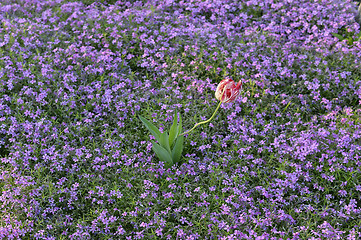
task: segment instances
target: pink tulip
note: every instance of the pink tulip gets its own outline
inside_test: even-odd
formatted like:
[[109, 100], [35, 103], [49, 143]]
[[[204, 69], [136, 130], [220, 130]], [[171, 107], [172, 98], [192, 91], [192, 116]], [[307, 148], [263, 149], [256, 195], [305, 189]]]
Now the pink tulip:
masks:
[[217, 87], [215, 94], [215, 96], [217, 99], [223, 103], [227, 103], [235, 101], [238, 96], [239, 96], [242, 85], [242, 81], [239, 81], [237, 85], [235, 83], [232, 79], [225, 79], [221, 81]]
[[198, 126], [209, 122], [213, 119], [222, 103], [226, 103], [233, 102], [239, 96], [242, 85], [242, 81], [239, 81], [237, 85], [235, 83], [232, 79], [223, 79], [219, 84], [216, 90], [215, 94], [216, 98], [220, 101], [216, 109], [210, 119], [198, 123], [191, 129], [185, 132], [180, 134], [179, 136], [185, 135], [193, 130]]

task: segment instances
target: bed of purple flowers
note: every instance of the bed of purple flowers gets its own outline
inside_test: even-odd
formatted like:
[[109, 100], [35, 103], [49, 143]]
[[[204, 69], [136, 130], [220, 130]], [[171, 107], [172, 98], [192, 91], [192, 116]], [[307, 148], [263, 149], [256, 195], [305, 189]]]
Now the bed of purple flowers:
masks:
[[[0, 239], [346, 239], [361, 238], [361, 40], [360, 27], [354, 20], [356, 4], [350, 0], [244, 0], [159, 0], [137, 1], [1, 0], [0, 6]], [[149, 119], [163, 131], [172, 123], [174, 112], [182, 113], [184, 130], [210, 117], [218, 103], [214, 96], [217, 84], [226, 77], [244, 81], [241, 96], [233, 103], [223, 104], [217, 115], [209, 125], [204, 125], [185, 135], [182, 161], [168, 168], [155, 157], [147, 130], [139, 119], [139, 115]]]

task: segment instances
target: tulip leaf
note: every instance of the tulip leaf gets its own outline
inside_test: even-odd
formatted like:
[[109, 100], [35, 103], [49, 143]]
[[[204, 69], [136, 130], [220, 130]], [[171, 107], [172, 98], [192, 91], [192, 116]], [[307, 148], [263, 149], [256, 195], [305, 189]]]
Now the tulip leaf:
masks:
[[345, 39], [342, 35], [335, 33], [331, 33], [333, 36], [337, 38], [341, 41]]
[[169, 139], [168, 135], [166, 131], [164, 131], [161, 135], [159, 139], [159, 141], [160, 145], [164, 148], [170, 153], [171, 153], [170, 147], [169, 144]]
[[161, 132], [149, 121], [141, 116], [139, 116], [140, 119], [146, 127], [156, 139], [159, 143], [160, 135], [161, 137]]
[[173, 123], [170, 129], [169, 136], [169, 146], [171, 147], [173, 144], [175, 140], [178, 135], [178, 129], [177, 122], [178, 118], [177, 115], [177, 111], [175, 111], [174, 117], [173, 119]]
[[177, 136], [176, 142], [172, 151], [172, 158], [174, 163], [178, 162], [180, 161], [183, 149], [183, 145], [184, 137], [183, 135], [178, 137]]
[[180, 114], [179, 116], [179, 122], [177, 130], [178, 133], [177, 134], [178, 137], [182, 132], [182, 119]]
[[161, 161], [165, 162], [166, 164], [170, 166], [173, 165], [172, 157], [171, 156], [169, 152], [164, 148], [158, 144], [153, 141], [151, 141], [152, 143], [152, 148], [153, 150]]

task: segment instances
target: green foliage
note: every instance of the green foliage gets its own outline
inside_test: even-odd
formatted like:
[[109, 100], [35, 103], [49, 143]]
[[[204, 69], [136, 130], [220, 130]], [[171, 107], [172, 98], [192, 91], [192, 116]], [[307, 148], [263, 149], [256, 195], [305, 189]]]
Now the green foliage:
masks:
[[159, 141], [161, 136], [161, 132], [149, 121], [141, 116], [139, 116], [140, 119], [146, 127], [156, 139], [158, 141]]
[[[173, 119], [173, 123], [170, 129], [169, 136], [169, 146], [171, 147], [173, 144], [175, 139], [177, 138], [178, 134], [178, 128], [176, 115], [177, 113], [175, 110], [175, 114]], [[180, 120], [180, 127], [181, 125], [181, 118]]]
[[172, 151], [172, 158], [174, 163], [176, 163], [180, 161], [183, 149], [184, 136], [183, 135], [179, 137], [178, 137], [176, 141], [175, 145]]
[[153, 150], [156, 154], [160, 160], [166, 163], [166, 165], [170, 166], [173, 165], [173, 160], [168, 149], [164, 148], [164, 145], [162, 144], [160, 145], [152, 141], [151, 141], [153, 145], [152, 148]]
[[[181, 156], [182, 156], [183, 148], [184, 136], [179, 136], [182, 132], [182, 124], [181, 115], [179, 118], [179, 124], [177, 124], [178, 121], [177, 112], [176, 110], [173, 119], [173, 123], [170, 129], [170, 133], [169, 136], [166, 130], [162, 133], [149, 121], [141, 116], [139, 118], [145, 126], [151, 133], [156, 139], [158, 143], [152, 141], [152, 148], [155, 153], [160, 160], [165, 163], [167, 167], [170, 167], [176, 163], [180, 162]], [[171, 151], [171, 146], [173, 148]]]
[[346, 40], [348, 45], [350, 45], [350, 46], [354, 44], [354, 42], [359, 41], [361, 41], [361, 32], [360, 32], [357, 34], [353, 33], [355, 32], [350, 32], [346, 31], [344, 27], [340, 29], [338, 33], [331, 33], [333, 36], [337, 38], [341, 41], [342, 41]]
[[9, 142], [7, 138], [4, 134], [0, 134], [0, 142], [2, 142], [2, 144], [0, 146], [0, 157], [3, 158], [1, 157], [6, 157], [9, 153], [10, 152], [9, 149], [5, 146], [10, 143]]

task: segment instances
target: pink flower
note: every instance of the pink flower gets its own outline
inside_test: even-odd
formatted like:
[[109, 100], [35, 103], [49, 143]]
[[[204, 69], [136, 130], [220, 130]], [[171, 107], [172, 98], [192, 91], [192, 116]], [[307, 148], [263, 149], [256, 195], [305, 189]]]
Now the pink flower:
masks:
[[220, 101], [224, 103], [227, 103], [235, 101], [238, 96], [239, 96], [241, 87], [242, 87], [242, 81], [239, 81], [237, 85], [235, 83], [232, 79], [225, 79], [221, 81], [217, 87], [215, 94], [216, 98]]

